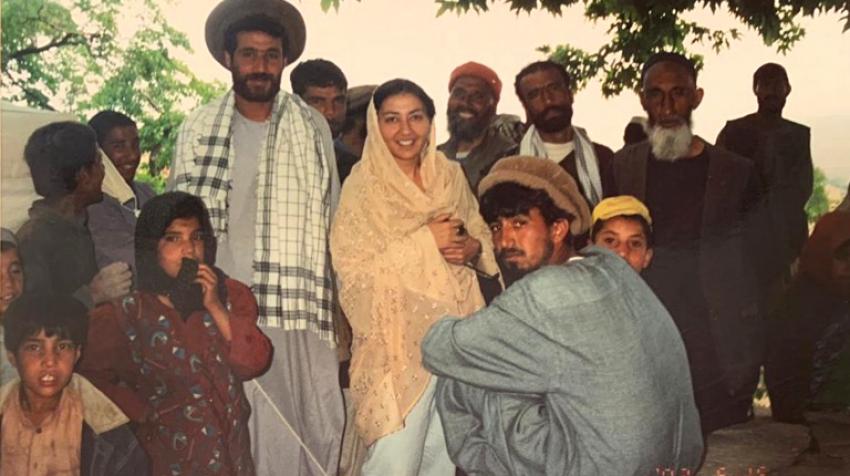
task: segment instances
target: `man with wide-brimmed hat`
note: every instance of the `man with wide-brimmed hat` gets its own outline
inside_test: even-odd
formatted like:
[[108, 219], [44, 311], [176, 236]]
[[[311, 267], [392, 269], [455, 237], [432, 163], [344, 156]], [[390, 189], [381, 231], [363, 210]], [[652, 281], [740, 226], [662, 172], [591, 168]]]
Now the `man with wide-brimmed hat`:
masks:
[[214, 58], [232, 73], [233, 87], [222, 97], [194, 111], [181, 127], [168, 186], [200, 196], [208, 207], [219, 247], [218, 265], [233, 278], [251, 284], [259, 306], [259, 324], [275, 347], [272, 365], [265, 375], [244, 385], [252, 410], [250, 429], [257, 474], [336, 474], [344, 419], [342, 398], [339, 386], [334, 316], [337, 311], [327, 237], [330, 221], [338, 199], [339, 185], [329, 128], [324, 118], [299, 98], [279, 89], [283, 68], [300, 57], [305, 45], [305, 24], [297, 9], [283, 0], [223, 0], [209, 15], [205, 28], [207, 45]]
[[463, 319], [449, 317], [433, 324], [422, 343], [423, 361], [427, 369], [440, 377], [435, 398], [452, 461], [470, 474], [506, 475], [527, 474], [555, 475], [696, 473], [703, 447], [684, 346], [671, 317], [643, 281], [626, 262], [608, 250], [591, 246], [574, 255], [570, 239], [586, 232], [592, 217], [572, 175], [554, 162], [533, 157], [508, 157], [497, 162], [478, 187], [482, 213], [491, 229], [500, 267], [510, 285], [489, 307]]

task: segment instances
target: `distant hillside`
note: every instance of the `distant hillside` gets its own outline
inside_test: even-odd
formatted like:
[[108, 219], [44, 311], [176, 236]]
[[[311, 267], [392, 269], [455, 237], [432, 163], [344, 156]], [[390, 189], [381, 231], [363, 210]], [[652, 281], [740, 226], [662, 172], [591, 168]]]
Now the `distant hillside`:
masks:
[[846, 190], [850, 181], [846, 180], [842, 178], [834, 177], [827, 176], [827, 182], [828, 184], [843, 190]]
[[829, 182], [845, 190], [850, 179], [850, 133], [850, 115], [832, 115], [803, 120], [811, 129], [811, 145], [813, 161], [816, 166], [823, 170], [827, 177]]
[[840, 187], [836, 186], [829, 182], [825, 187], [825, 191], [829, 202], [829, 209], [831, 210], [835, 208], [844, 198], [847, 193], [847, 185], [845, 184]]

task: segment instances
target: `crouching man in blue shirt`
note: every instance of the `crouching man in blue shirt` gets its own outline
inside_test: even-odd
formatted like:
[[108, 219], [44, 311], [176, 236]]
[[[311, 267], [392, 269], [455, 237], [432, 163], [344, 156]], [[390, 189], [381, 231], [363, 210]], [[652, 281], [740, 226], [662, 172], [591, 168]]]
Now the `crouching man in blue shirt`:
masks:
[[571, 238], [587, 231], [591, 217], [573, 179], [554, 162], [533, 157], [511, 157], [500, 160], [478, 186], [482, 212], [492, 231], [495, 249], [507, 288], [489, 307], [464, 319], [446, 318], [432, 326], [422, 345], [425, 367], [439, 377], [437, 401], [452, 461], [469, 474], [508, 475], [602, 475], [695, 474], [702, 458], [703, 444], [684, 345], [669, 314], [636, 272], [620, 257], [603, 248], [589, 247], [574, 256]]

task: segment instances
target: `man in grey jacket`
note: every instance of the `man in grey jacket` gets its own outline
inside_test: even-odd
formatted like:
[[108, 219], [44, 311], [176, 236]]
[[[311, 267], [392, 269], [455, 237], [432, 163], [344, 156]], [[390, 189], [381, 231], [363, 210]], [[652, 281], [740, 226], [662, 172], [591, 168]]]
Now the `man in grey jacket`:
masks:
[[574, 257], [571, 238], [586, 231], [590, 220], [587, 206], [571, 176], [554, 162], [527, 157], [512, 157], [500, 160], [479, 186], [482, 213], [492, 228], [495, 251], [509, 287], [489, 307], [465, 319], [447, 318], [433, 325], [422, 344], [425, 367], [440, 377], [437, 400], [451, 459], [468, 474], [523, 475], [598, 475], [695, 474], [702, 455], [703, 445], [684, 346], [671, 317], [643, 281], [623, 260], [607, 250], [591, 247]]

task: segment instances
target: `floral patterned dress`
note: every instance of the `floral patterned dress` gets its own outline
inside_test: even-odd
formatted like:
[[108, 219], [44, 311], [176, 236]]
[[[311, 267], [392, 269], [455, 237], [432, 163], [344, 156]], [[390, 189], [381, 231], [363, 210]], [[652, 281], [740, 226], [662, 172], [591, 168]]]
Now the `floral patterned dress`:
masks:
[[231, 317], [232, 340], [228, 343], [222, 336], [212, 317], [205, 311], [195, 312], [184, 321], [178, 312], [162, 303], [154, 294], [137, 292], [117, 302], [99, 307], [92, 313], [88, 341], [79, 370], [123, 409], [135, 425], [136, 435], [153, 461], [153, 475], [254, 475], [247, 424], [250, 411], [241, 382], [258, 376], [267, 368], [271, 354], [271, 344], [256, 326], [257, 310], [256, 301], [248, 288], [237, 281], [227, 280], [228, 306]]

